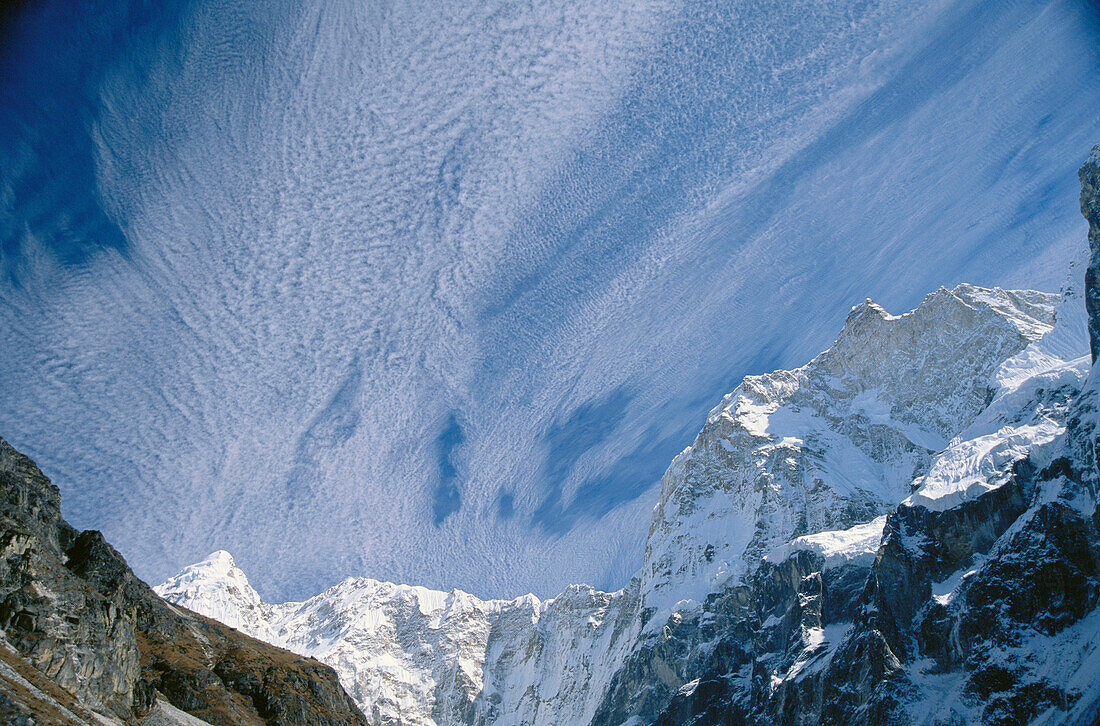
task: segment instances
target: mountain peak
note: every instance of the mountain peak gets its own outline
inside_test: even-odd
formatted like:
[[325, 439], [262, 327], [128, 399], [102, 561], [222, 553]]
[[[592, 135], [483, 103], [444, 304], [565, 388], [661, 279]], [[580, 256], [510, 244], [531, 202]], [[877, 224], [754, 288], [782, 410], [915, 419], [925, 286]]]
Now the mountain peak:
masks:
[[225, 550], [219, 550], [210, 554], [203, 560], [196, 565], [199, 566], [206, 566], [221, 570], [229, 571], [236, 568], [236, 564], [232, 554]]
[[233, 557], [228, 551], [219, 550], [212, 553], [202, 560], [185, 568], [168, 582], [164, 583], [161, 587], [168, 587], [170, 583], [177, 588], [197, 584], [214, 587], [223, 585], [236, 588], [246, 595], [254, 592], [250, 585], [244, 572], [238, 568]]
[[266, 623], [266, 608], [258, 592], [251, 586], [245, 573], [237, 566], [231, 554], [223, 549], [212, 553], [201, 561], [187, 567], [170, 579], [153, 589], [158, 595], [172, 602], [186, 602], [188, 607], [218, 620], [231, 627], [272, 643], [279, 642], [279, 638]]

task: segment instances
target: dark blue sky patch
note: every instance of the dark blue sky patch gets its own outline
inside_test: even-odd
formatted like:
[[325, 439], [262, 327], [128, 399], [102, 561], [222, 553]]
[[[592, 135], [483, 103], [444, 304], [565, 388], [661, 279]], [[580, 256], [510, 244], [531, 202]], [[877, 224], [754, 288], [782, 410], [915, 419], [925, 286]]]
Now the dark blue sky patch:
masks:
[[89, 132], [96, 119], [100, 82], [125, 49], [132, 48], [173, 22], [186, 2], [143, 2], [87, 4], [78, 0], [50, 0], [38, 3], [25, 3], [21, 9], [6, 15], [0, 33], [0, 192], [6, 208], [0, 223], [0, 283], [19, 288], [24, 283], [26, 254], [32, 242], [66, 265], [82, 265], [99, 250], [127, 251], [127, 242], [121, 227], [105, 213], [97, 190], [94, 143]]
[[643, 494], [659, 481], [672, 458], [686, 445], [685, 438], [681, 433], [660, 437], [657, 428], [649, 429], [643, 437], [643, 443], [614, 463], [605, 474], [587, 480], [578, 489], [569, 505], [563, 509], [563, 523], [571, 526], [578, 518], [587, 517], [598, 519], [619, 506], [635, 499]]
[[497, 510], [496, 514], [498, 519], [507, 520], [513, 518], [515, 514], [514, 494], [509, 491], [501, 490], [497, 498]]
[[686, 430], [662, 436], [656, 427], [652, 427], [643, 435], [641, 444], [606, 468], [605, 472], [589, 478], [581, 484], [567, 502], [563, 492], [563, 480], [553, 481], [550, 486], [550, 493], [536, 511], [533, 518], [535, 523], [543, 532], [553, 535], [563, 535], [584, 519], [598, 519], [616, 508], [641, 496], [659, 481], [670, 460], [690, 441], [690, 433]]
[[351, 438], [359, 424], [360, 415], [357, 401], [362, 379], [362, 369], [358, 356], [352, 360], [343, 380], [329, 400], [320, 410], [298, 440], [293, 465], [286, 484], [288, 506], [293, 509], [296, 502], [312, 496], [316, 490], [315, 483], [320, 469], [318, 460], [323, 452], [339, 447]]
[[458, 511], [462, 506], [461, 481], [456, 462], [457, 449], [463, 444], [465, 437], [457, 412], [451, 412], [448, 417], [445, 426], [436, 440], [438, 456], [439, 479], [432, 497], [433, 522], [438, 527], [452, 514]]
[[[615, 431], [634, 396], [625, 387], [619, 386], [598, 399], [591, 400], [576, 408], [566, 420], [552, 426], [542, 438], [546, 452], [541, 471], [547, 494], [532, 515], [533, 522], [545, 532], [559, 534], [569, 530], [581, 513], [582, 502], [575, 498], [573, 502], [565, 502], [565, 486], [578, 460], [587, 452], [602, 445]], [[624, 482], [602, 481], [609, 491], [596, 495], [584, 484], [581, 489], [587, 491], [589, 502], [610, 500], [627, 501], [633, 488], [628, 483], [623, 491], [612, 491]]]
[[598, 446], [613, 434], [633, 396], [622, 386], [610, 391], [601, 398], [588, 401], [575, 409], [565, 421], [553, 425], [542, 438], [546, 452], [542, 468], [542, 478], [549, 492], [533, 514], [533, 521], [545, 530], [558, 533], [568, 530], [572, 522], [566, 523], [564, 495], [564, 487], [576, 463], [584, 453]]

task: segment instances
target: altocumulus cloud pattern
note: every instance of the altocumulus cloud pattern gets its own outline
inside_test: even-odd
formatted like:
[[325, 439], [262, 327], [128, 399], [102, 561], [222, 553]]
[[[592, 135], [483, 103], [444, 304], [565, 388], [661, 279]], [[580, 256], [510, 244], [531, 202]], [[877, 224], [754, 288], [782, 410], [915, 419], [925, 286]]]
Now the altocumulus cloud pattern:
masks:
[[515, 2], [200, 2], [91, 4], [45, 0], [5, 17], [0, 95], [0, 431], [59, 482], [72, 523], [101, 529], [151, 582], [218, 548], [230, 549], [270, 599], [298, 598], [351, 573], [496, 596], [554, 592], [572, 580], [619, 588], [636, 568], [661, 472], [699, 427], [708, 408], [746, 374], [799, 363], [827, 344], [851, 306], [869, 296], [898, 313], [938, 286], [963, 281], [1055, 290], [1084, 233], [1074, 203], [1081, 152], [1100, 136], [1100, 13], [1092, 3], [941, 0]]

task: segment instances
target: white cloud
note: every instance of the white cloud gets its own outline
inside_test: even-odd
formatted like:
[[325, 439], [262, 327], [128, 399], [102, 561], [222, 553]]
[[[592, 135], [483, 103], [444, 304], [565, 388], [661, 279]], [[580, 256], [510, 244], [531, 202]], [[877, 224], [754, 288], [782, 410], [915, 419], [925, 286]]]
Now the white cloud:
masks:
[[[572, 580], [617, 587], [637, 567], [652, 501], [645, 491], [699, 426], [705, 411], [746, 372], [800, 362], [829, 342], [850, 306], [870, 295], [894, 311], [908, 309], [930, 289], [959, 280], [1056, 288], [1081, 228], [1074, 205], [1074, 168], [1100, 130], [1094, 44], [1074, 9], [907, 2], [678, 5], [640, 2], [518, 6], [512, 3], [289, 4], [281, 11], [195, 5], [154, 57], [128, 57], [104, 81], [95, 133], [100, 196], [130, 243], [126, 254], [107, 250], [82, 266], [38, 266], [34, 284], [4, 290], [0, 303], [0, 380], [7, 390], [0, 432], [34, 453], [65, 489], [66, 512], [78, 525], [99, 527], [154, 582], [216, 548], [229, 548], [276, 600], [307, 593], [351, 573], [487, 595], [552, 594]], [[435, 525], [442, 450], [457, 468], [461, 506]], [[442, 448], [438, 438], [453, 418], [462, 425], [461, 445]], [[512, 498], [514, 517], [499, 517], [501, 494]]]

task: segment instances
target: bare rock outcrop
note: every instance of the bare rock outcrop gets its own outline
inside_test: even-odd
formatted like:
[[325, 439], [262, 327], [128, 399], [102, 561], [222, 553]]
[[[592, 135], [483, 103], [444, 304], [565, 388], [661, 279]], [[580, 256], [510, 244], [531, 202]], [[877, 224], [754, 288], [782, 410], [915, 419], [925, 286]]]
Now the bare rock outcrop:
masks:
[[[12, 711], [11, 723], [56, 723], [34, 709], [66, 709], [73, 719], [88, 711], [122, 723], [137, 723], [171, 707], [214, 725], [261, 724], [338, 726], [367, 723], [328, 666], [253, 639], [217, 622], [165, 602], [132, 573], [122, 556], [96, 531], [77, 532], [61, 518], [59, 492], [32, 462], [0, 438], [0, 628], [6, 641], [9, 682], [30, 683], [26, 675], [18, 676], [21, 663], [31, 665], [59, 695], [47, 696], [41, 686], [27, 685], [21, 698], [13, 686], [0, 685], [7, 697], [0, 706]], [[28, 694], [43, 694], [33, 709]]]

